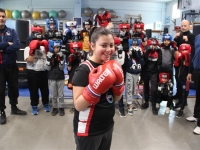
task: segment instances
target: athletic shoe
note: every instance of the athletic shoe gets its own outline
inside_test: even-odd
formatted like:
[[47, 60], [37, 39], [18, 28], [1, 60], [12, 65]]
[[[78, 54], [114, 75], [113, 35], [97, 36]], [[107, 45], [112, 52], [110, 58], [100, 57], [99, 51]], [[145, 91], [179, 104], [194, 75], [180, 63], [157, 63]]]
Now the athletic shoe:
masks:
[[64, 116], [65, 115], [65, 111], [64, 108], [59, 108], [59, 114], [60, 116]]
[[50, 112], [51, 108], [50, 108], [49, 104], [44, 104], [44, 111], [46, 112]]
[[54, 116], [58, 114], [58, 108], [53, 108], [52, 112], [52, 116]]
[[183, 115], [183, 110], [179, 110], [179, 111], [176, 116], [177, 118], [181, 118]]
[[133, 106], [132, 109], [135, 111], [137, 111], [137, 108]]
[[200, 127], [198, 125], [193, 131], [194, 133], [200, 135]]
[[6, 122], [6, 115], [4, 110], [0, 110], [0, 124], [5, 124]]
[[170, 108], [168, 107], [167, 106], [165, 111], [167, 115], [168, 114], [170, 113]]
[[37, 106], [32, 106], [32, 114], [34, 115], [38, 115], [38, 111]]
[[119, 109], [119, 112], [118, 110], [120, 117], [126, 118], [124, 117], [126, 117], [124, 109]]
[[191, 117], [187, 117], [186, 120], [190, 122], [196, 122], [197, 120], [198, 119], [192, 116]]
[[128, 114], [131, 116], [133, 115], [133, 106], [131, 105], [127, 105], [128, 110]]
[[146, 103], [142, 104], [141, 108], [144, 109], [148, 108], [149, 107], [149, 103], [148, 102], [144, 102]]
[[158, 111], [155, 106], [154, 108], [153, 106], [152, 111], [153, 115], [158, 115]]
[[11, 109], [11, 115], [26, 115], [27, 113], [28, 112], [18, 109], [20, 108], [14, 107], [12, 108]]

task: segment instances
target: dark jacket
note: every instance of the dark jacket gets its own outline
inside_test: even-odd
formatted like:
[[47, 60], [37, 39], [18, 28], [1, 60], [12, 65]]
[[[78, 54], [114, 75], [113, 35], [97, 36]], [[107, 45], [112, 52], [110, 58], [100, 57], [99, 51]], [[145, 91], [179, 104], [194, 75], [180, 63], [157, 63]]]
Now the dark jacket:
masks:
[[160, 49], [161, 48], [157, 48], [153, 54], [152, 53], [153, 50], [149, 49], [147, 50], [144, 56], [145, 63], [144, 70], [146, 72], [154, 73], [158, 73], [160, 65], [162, 64], [162, 53]]
[[[189, 31], [185, 32], [184, 32], [180, 34], [181, 35], [175, 38], [174, 39], [174, 40], [177, 44], [177, 47], [181, 46], [180, 45], [184, 43], [189, 44], [193, 47], [192, 48], [194, 47], [194, 43], [195, 35], [193, 34]], [[188, 41], [186, 42], [183, 38], [183, 36], [187, 36], [188, 37]]]
[[60, 70], [59, 65], [59, 63], [55, 57], [54, 55], [54, 62], [52, 66], [50, 71], [48, 71], [48, 79], [57, 80], [64, 80], [65, 76], [64, 75], [64, 71], [62, 70]]
[[194, 44], [195, 44], [194, 47], [193, 55], [191, 55], [191, 59], [189, 73], [192, 73], [194, 69], [195, 70], [200, 70], [200, 34], [196, 36]]
[[[178, 47], [182, 44], [184, 43], [189, 44], [190, 44], [191, 48], [192, 46], [191, 58], [193, 58], [195, 49], [194, 50], [194, 45], [195, 35], [193, 34], [189, 31], [181, 33], [179, 37], [174, 38], [174, 40], [177, 44], [177, 48]], [[193, 69], [193, 66], [191, 62], [190, 61], [190, 66], [188, 70], [188, 73], [192, 73]], [[183, 36], [187, 36], [188, 37], [188, 41], [186, 42], [184, 39], [183, 41]]]
[[[0, 30], [0, 50], [3, 52], [0, 52], [0, 65], [2, 66], [9, 67], [15, 64], [16, 64], [17, 56], [17, 52], [20, 48], [20, 41], [17, 34], [15, 30], [7, 27], [6, 25], [5, 28], [2, 30]], [[8, 42], [12, 42], [14, 44], [10, 45], [8, 44]]]

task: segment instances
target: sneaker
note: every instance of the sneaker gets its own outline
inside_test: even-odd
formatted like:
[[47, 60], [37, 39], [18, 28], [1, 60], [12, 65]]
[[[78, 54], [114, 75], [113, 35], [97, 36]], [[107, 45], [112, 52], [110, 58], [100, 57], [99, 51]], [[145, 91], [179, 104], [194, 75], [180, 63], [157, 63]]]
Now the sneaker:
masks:
[[32, 114], [34, 115], [38, 115], [38, 111], [37, 106], [32, 106]]
[[183, 115], [183, 110], [179, 110], [178, 114], [176, 116], [177, 118], [181, 118]]
[[119, 113], [120, 117], [124, 117], [122, 118], [126, 117], [124, 109], [119, 109]]
[[144, 109], [148, 108], [149, 107], [149, 103], [148, 102], [144, 102], [146, 103], [142, 104], [141, 108]]
[[5, 124], [6, 122], [6, 115], [4, 110], [0, 110], [0, 124]]
[[50, 112], [51, 109], [49, 104], [44, 104], [44, 111], [46, 112]]
[[197, 120], [198, 119], [192, 116], [191, 117], [187, 117], [186, 120], [190, 122], [196, 122]]
[[59, 112], [60, 116], [64, 116], [65, 114], [64, 108], [59, 108]]
[[153, 115], [158, 115], [158, 111], [155, 106], [154, 108], [153, 106], [152, 111]]
[[126, 106], [128, 107], [128, 114], [132, 116], [133, 114], [133, 106], [131, 105]]
[[13, 108], [11, 108], [11, 115], [27, 115], [27, 112], [19, 109], [20, 108], [15, 107]]
[[193, 131], [194, 133], [200, 135], [200, 127], [198, 125]]
[[156, 108], [159, 109], [160, 109], [160, 103], [156, 103]]
[[54, 116], [58, 114], [58, 108], [53, 108], [52, 113], [51, 112], [52, 116]]
[[75, 107], [73, 106], [70, 110], [69, 112], [70, 114], [74, 113]]
[[170, 108], [168, 107], [166, 107], [165, 113], [168, 114], [170, 113]]

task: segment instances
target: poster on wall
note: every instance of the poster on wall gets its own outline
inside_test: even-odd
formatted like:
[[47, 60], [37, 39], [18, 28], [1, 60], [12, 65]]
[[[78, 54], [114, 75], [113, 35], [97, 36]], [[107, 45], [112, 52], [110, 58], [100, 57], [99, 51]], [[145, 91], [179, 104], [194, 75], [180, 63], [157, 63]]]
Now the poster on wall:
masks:
[[170, 16], [166, 16], [165, 19], [165, 24], [168, 25], [170, 24], [170, 20], [171, 20]]
[[79, 17], [75, 18], [72, 18], [74, 19], [72, 20], [77, 22], [77, 28], [80, 29], [82, 28], [82, 18], [81, 17], [77, 18]]

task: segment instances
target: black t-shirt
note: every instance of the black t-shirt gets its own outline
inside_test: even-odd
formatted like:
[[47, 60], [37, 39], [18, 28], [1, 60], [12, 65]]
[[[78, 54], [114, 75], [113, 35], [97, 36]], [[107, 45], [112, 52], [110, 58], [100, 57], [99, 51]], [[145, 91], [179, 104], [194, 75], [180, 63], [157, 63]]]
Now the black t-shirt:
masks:
[[[79, 136], [87, 136], [96, 135], [104, 133], [110, 129], [114, 125], [114, 121], [113, 119], [115, 112], [115, 102], [112, 95], [111, 89], [105, 93], [101, 95], [100, 100], [96, 105], [92, 105], [85, 110], [80, 112], [75, 109], [73, 124], [74, 126], [74, 133], [78, 135]], [[73, 86], [77, 86], [86, 87], [88, 84], [88, 76], [90, 72], [90, 71], [89, 67], [85, 64], [81, 64], [76, 70], [76, 71], [73, 77], [72, 82]], [[89, 60], [89, 61], [95, 69], [97, 67], [101, 64], [98, 64]]]

